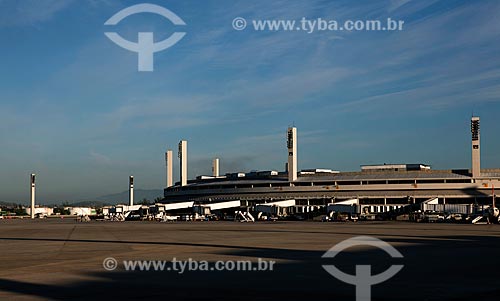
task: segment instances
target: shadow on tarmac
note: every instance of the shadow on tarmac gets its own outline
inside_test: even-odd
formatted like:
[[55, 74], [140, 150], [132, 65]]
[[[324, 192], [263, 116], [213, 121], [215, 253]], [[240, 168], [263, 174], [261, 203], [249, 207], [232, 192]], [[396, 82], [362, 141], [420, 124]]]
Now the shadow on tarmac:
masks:
[[[483, 236], [457, 236], [426, 238], [406, 238], [402, 235], [383, 239], [390, 243], [404, 243], [396, 248], [404, 255], [404, 259], [394, 259], [381, 250], [373, 249], [365, 249], [347, 250], [334, 258], [321, 258], [324, 252], [315, 251], [233, 246], [187, 243], [172, 243], [148, 241], [130, 241], [66, 240], [71, 242], [94, 243], [113, 243], [211, 247], [224, 248], [219, 254], [256, 258], [262, 258], [287, 261], [275, 264], [273, 271], [186, 271], [181, 274], [175, 271], [142, 272], [125, 271], [121, 263], [116, 271], [105, 271], [85, 274], [99, 279], [62, 285], [37, 284], [0, 279], [0, 291], [9, 292], [55, 300], [127, 299], [214, 300], [311, 300], [319, 299], [338, 300], [355, 300], [355, 286], [341, 282], [326, 272], [321, 265], [333, 264], [347, 273], [354, 274], [355, 265], [364, 264], [372, 265], [372, 273], [377, 274], [384, 271], [392, 264], [404, 264], [404, 269], [390, 280], [372, 287], [372, 300], [500, 300], [499, 276], [500, 268], [499, 252], [500, 248], [500, 238]], [[0, 238], [0, 240], [23, 241], [67, 241], [63, 239], [11, 238]]]

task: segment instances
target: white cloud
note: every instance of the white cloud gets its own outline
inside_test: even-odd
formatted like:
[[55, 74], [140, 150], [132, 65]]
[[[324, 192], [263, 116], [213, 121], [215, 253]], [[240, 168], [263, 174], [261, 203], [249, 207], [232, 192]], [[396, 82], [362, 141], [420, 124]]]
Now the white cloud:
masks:
[[389, 11], [387, 12], [392, 12], [403, 6], [411, 1], [412, 0], [391, 0], [390, 3], [390, 4], [387, 10]]

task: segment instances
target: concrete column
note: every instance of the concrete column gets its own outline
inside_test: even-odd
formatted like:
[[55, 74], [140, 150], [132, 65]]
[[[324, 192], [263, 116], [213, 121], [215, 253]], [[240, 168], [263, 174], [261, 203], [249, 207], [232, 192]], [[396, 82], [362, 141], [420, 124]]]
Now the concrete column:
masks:
[[480, 122], [479, 117], [472, 117], [471, 122], [472, 144], [472, 177], [475, 178], [480, 177], [481, 173], [480, 168]]
[[215, 177], [219, 177], [219, 158], [214, 158], [212, 164], [212, 175]]
[[179, 143], [178, 154], [178, 156], [180, 160], [180, 176], [181, 186], [186, 186], [187, 184], [188, 173], [187, 158], [187, 141], [182, 139]]
[[131, 176], [129, 178], [129, 206], [133, 206], [134, 204], [134, 178], [135, 177]]
[[31, 219], [34, 219], [35, 217], [35, 174], [31, 174], [30, 177], [30, 215]]
[[173, 151], [171, 150], [167, 150], [166, 154], [165, 152], [166, 168], [166, 187], [172, 187], [173, 185]]
[[287, 137], [288, 159], [288, 179], [291, 183], [297, 179], [297, 129], [296, 127], [289, 127], [287, 131]]

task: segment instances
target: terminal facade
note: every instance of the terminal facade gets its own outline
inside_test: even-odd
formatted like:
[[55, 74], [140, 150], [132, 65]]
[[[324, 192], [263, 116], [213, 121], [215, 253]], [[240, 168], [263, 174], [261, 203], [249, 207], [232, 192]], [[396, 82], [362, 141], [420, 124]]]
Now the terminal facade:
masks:
[[[500, 187], [500, 169], [480, 169], [480, 138], [479, 117], [471, 117], [471, 140], [472, 160], [471, 169], [443, 170], [433, 170], [428, 164], [397, 164], [363, 165], [360, 171], [342, 172], [326, 169], [297, 170], [297, 128], [289, 127], [286, 134], [288, 157], [286, 171], [262, 171], [246, 173], [239, 172], [231, 173], [221, 176], [215, 173], [211, 176], [199, 176], [195, 179], [186, 181], [187, 175], [187, 147], [184, 142], [181, 154], [181, 181], [165, 188], [163, 202], [168, 203], [191, 201], [199, 205], [240, 200], [243, 207], [253, 208], [259, 204], [280, 202], [293, 199], [300, 210], [313, 210], [325, 207], [329, 204], [355, 200], [360, 204], [379, 206], [383, 207], [375, 210], [388, 210], [392, 208], [421, 203], [431, 199], [441, 204], [490, 204], [494, 194], [494, 187]], [[167, 168], [167, 174], [172, 174], [172, 163]], [[168, 178], [166, 183], [173, 183]], [[217, 172], [219, 162], [217, 158]]]

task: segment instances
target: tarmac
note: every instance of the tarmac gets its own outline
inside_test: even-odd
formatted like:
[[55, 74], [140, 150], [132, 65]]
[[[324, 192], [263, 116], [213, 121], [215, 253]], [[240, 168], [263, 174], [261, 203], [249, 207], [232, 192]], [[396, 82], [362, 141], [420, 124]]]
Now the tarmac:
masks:
[[[96, 299], [127, 300], [131, 299], [208, 300], [356, 300], [355, 286], [339, 280], [326, 271], [325, 266], [335, 266], [346, 273], [356, 275], [356, 265], [370, 265], [373, 275], [383, 272], [393, 265], [404, 265], [401, 271], [387, 281], [370, 286], [372, 300], [500, 300], [500, 225], [436, 224], [422, 224], [403, 222], [324, 223], [318, 222], [263, 222], [249, 223], [227, 222], [114, 222], [94, 221], [83, 223], [70, 219], [56, 219], [24, 220], [0, 220], [0, 300], [83, 300]], [[218, 261], [251, 261], [254, 265], [260, 261], [275, 262], [272, 270], [192, 270], [127, 271], [122, 261], [137, 260], [152, 260], [167, 261], [167, 266], [172, 267], [171, 260], [179, 261], [206, 262], [212, 267]], [[382, 250], [374, 247], [363, 246], [346, 249], [334, 258], [321, 257], [333, 246], [347, 239], [363, 235], [378, 238], [390, 244], [402, 254], [404, 258], [394, 258]], [[106, 270], [102, 261], [111, 257], [117, 261], [116, 270]], [[115, 267], [107, 264], [108, 269]]]

